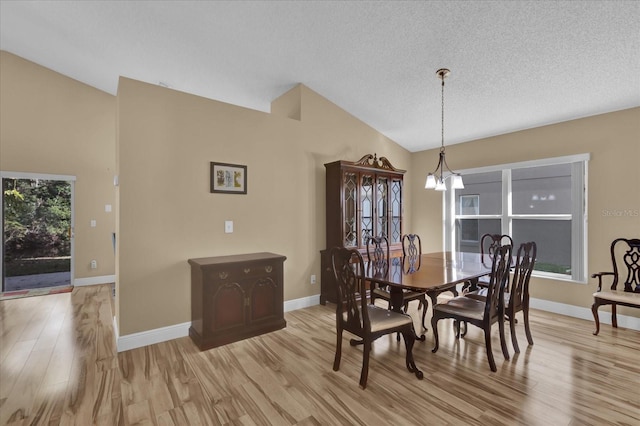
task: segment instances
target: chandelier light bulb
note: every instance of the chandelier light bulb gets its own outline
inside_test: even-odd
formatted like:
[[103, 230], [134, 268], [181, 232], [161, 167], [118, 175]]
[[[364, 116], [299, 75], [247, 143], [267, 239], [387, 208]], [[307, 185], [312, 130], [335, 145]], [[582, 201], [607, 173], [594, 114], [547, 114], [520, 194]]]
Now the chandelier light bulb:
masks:
[[436, 185], [436, 181], [435, 176], [431, 173], [429, 173], [427, 177], [425, 185], [425, 189], [435, 189]]

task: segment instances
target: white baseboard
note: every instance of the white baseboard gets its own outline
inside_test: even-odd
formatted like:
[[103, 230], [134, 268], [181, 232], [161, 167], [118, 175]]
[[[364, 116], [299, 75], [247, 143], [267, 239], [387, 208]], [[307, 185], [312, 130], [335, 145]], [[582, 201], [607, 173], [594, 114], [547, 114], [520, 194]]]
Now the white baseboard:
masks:
[[[530, 305], [531, 308], [568, 316], [581, 319], [593, 321], [593, 315], [590, 307], [583, 307], [555, 302], [541, 299], [530, 298]], [[624, 315], [618, 313], [617, 318], [618, 326], [624, 328], [640, 331], [640, 318]], [[601, 324], [611, 324], [611, 313], [605, 309], [599, 309], [599, 318]]]
[[74, 279], [73, 284], [75, 286], [83, 286], [103, 284], [114, 283], [116, 279], [116, 275], [108, 275], [104, 276], [100, 276], [84, 278], [80, 278]]
[[151, 330], [140, 332], [118, 337], [117, 340], [117, 346], [118, 352], [121, 352], [150, 345], [183, 337], [188, 336], [188, 330], [191, 324], [189, 321], [184, 323], [178, 324]]
[[[120, 337], [117, 332], [117, 324], [114, 316], [114, 326], [116, 330], [116, 337], [118, 352], [129, 350], [174, 339], [188, 336], [188, 330], [191, 324], [190, 322], [170, 326], [131, 334]], [[316, 295], [284, 302], [284, 311], [287, 312], [312, 306], [319, 304], [319, 295]]]
[[292, 300], [284, 301], [284, 312], [294, 311], [295, 310], [313, 306], [320, 304], [320, 295], [311, 296]]
[[[117, 324], [114, 316], [114, 325], [117, 344], [118, 352], [129, 350], [174, 339], [188, 336], [188, 331], [191, 324], [190, 322], [164, 327], [123, 336], [118, 336], [117, 328]], [[582, 319], [594, 321], [590, 308], [581, 307], [545, 300], [532, 298], [530, 301], [531, 308]], [[319, 295], [315, 295], [307, 297], [291, 300], [284, 302], [284, 311], [287, 312], [308, 307], [314, 306], [319, 304]], [[640, 331], [640, 318], [623, 315], [618, 315], [618, 325], [621, 327]], [[611, 313], [603, 310], [600, 313], [600, 318], [601, 324], [611, 324]]]

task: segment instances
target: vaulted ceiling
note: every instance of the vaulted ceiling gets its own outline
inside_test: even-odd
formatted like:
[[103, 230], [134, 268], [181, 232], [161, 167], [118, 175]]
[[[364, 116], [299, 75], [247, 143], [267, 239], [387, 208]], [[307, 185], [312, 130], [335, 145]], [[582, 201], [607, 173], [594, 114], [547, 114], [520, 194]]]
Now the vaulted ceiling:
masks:
[[300, 82], [413, 152], [441, 145], [441, 88], [435, 72], [443, 66], [452, 70], [445, 87], [445, 145], [486, 137], [640, 105], [640, 1], [277, 1], [66, 1], [24, 1], [0, 1], [0, 48], [115, 95], [119, 75], [262, 111], [269, 111], [271, 101]]

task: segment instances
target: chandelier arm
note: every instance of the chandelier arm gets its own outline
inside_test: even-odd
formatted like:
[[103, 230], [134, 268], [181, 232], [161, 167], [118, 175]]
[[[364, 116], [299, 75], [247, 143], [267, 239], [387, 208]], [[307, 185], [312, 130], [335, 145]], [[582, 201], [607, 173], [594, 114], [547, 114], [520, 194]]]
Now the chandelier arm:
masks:
[[446, 167], [446, 168], [449, 172], [449, 173], [453, 175], [456, 174], [456, 173], [451, 170], [448, 165], [446, 161], [446, 159], [443, 154], [442, 160], [443, 158], [444, 167]]

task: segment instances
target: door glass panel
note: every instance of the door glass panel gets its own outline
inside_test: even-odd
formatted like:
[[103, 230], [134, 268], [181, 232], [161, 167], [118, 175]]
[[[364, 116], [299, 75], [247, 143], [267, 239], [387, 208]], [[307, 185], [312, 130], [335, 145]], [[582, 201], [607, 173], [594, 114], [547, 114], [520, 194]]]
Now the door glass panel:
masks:
[[21, 178], [2, 178], [3, 213], [1, 212], [3, 220], [3, 264], [2, 271], [3, 291], [29, 290], [37, 288], [66, 286], [71, 284], [71, 200], [72, 186], [71, 181]]
[[357, 185], [357, 174], [350, 172], [345, 172], [343, 176], [344, 180], [344, 222], [344, 246], [347, 247], [357, 246], [357, 231], [356, 227], [357, 215], [357, 195], [356, 191]]
[[389, 219], [388, 204], [389, 196], [388, 192], [389, 184], [389, 177], [378, 177], [377, 182], [377, 192], [376, 196], [377, 206], [377, 220], [376, 229], [377, 235], [389, 238]]
[[373, 211], [374, 204], [373, 197], [373, 175], [362, 175], [360, 194], [361, 212], [362, 217], [361, 222], [362, 227], [361, 232], [361, 245], [365, 246], [370, 237], [373, 236], [373, 228], [374, 224]]

